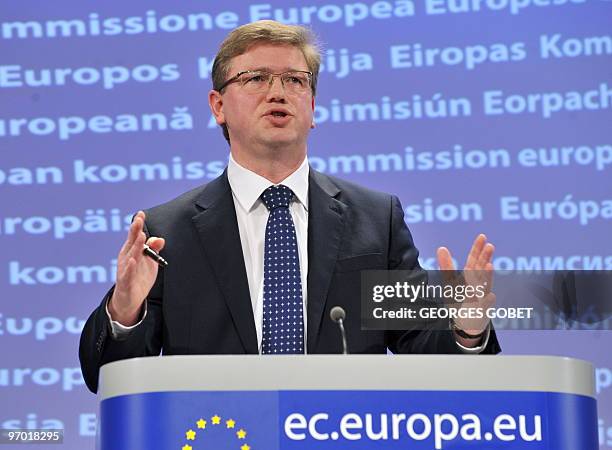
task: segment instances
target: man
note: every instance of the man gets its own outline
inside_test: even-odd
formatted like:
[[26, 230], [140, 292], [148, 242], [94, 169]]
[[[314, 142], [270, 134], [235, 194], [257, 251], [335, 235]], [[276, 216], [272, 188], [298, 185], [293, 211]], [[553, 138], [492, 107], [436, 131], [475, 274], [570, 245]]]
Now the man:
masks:
[[[231, 147], [228, 169], [215, 180], [151, 210], [136, 214], [118, 258], [117, 282], [88, 320], [81, 336], [80, 359], [86, 383], [94, 393], [97, 389], [99, 367], [106, 362], [147, 355], [174, 354], [341, 353], [341, 340], [336, 326], [328, 319], [330, 308], [340, 305], [348, 312], [345, 325], [351, 353], [385, 353], [388, 348], [399, 353], [424, 353], [499, 352], [498, 343], [486, 320], [457, 321], [455, 330], [397, 332], [360, 330], [360, 271], [368, 269], [418, 269], [417, 252], [403, 218], [403, 211], [397, 197], [372, 191], [309, 169], [306, 156], [308, 131], [314, 127], [313, 115], [320, 56], [307, 29], [266, 20], [236, 28], [222, 44], [213, 66], [213, 89], [209, 94], [209, 106]], [[475, 241], [466, 267], [490, 271], [493, 248], [482, 234]], [[170, 262], [163, 270], [142, 254], [145, 243]], [[438, 251], [441, 269], [453, 269], [449, 251], [443, 248]]]

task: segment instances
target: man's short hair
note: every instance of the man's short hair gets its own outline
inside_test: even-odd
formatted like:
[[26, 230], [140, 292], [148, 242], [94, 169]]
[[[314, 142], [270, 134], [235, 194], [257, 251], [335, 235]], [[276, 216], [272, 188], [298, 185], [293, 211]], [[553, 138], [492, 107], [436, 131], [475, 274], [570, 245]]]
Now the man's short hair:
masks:
[[[315, 96], [321, 57], [319, 47], [314, 33], [306, 27], [294, 25], [288, 25], [272, 20], [262, 20], [240, 26], [231, 32], [222, 43], [213, 63], [212, 71], [213, 89], [218, 90], [229, 77], [236, 74], [229, 74], [230, 64], [232, 59], [247, 52], [251, 48], [258, 44], [266, 44], [287, 45], [299, 48], [304, 56], [308, 69], [312, 74], [312, 92]], [[229, 143], [229, 135], [227, 127], [224, 123], [222, 127], [224, 136]]]

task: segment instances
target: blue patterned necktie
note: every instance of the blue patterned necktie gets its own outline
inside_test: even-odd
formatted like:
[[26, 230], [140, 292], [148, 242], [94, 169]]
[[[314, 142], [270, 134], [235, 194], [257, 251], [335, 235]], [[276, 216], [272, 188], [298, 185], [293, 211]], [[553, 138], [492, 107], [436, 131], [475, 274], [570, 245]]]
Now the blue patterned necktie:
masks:
[[298, 249], [295, 228], [289, 209], [289, 204], [294, 195], [291, 189], [283, 185], [269, 187], [264, 191], [261, 197], [269, 212], [265, 235], [264, 268], [263, 321], [262, 346], [262, 354], [304, 354], [303, 338], [304, 334], [302, 292]]

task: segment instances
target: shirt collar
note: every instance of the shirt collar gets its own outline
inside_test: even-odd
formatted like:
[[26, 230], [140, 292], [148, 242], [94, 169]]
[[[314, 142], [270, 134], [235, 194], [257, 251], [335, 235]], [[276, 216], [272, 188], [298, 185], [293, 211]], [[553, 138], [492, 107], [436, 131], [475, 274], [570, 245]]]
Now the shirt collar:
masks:
[[[227, 174], [229, 183], [232, 191], [240, 205], [245, 211], [250, 212], [260, 198], [261, 194], [269, 187], [275, 185], [265, 178], [243, 167], [235, 161], [230, 152]], [[308, 188], [309, 168], [308, 159], [306, 157], [299, 168], [278, 184], [282, 184], [290, 188], [294, 193], [298, 201], [308, 210]]]

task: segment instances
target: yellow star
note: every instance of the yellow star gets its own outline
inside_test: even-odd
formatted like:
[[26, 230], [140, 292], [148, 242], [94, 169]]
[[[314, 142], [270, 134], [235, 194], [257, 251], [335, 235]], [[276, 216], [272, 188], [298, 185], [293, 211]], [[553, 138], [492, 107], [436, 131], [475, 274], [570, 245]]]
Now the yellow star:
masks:
[[192, 446], [188, 445], [186, 445], [182, 447], [182, 450], [192, 450]]
[[195, 440], [196, 432], [193, 430], [191, 429], [186, 432], [186, 439], [189, 440]]
[[196, 423], [198, 427], [198, 428], [203, 429], [207, 428], [206, 427], [207, 421], [201, 418]]
[[230, 428], [234, 428], [235, 426], [235, 421], [232, 419], [230, 419], [226, 421], [226, 425], [228, 429]]
[[241, 450], [250, 450], [251, 447], [246, 444], [245, 444], [241, 446], [240, 449]]
[[240, 429], [236, 434], [239, 440], [240, 439], [244, 439], [246, 437], [247, 433], [244, 429]]
[[216, 415], [212, 417], [212, 423], [213, 425], [217, 425], [220, 424], [222, 418], [217, 415]]

